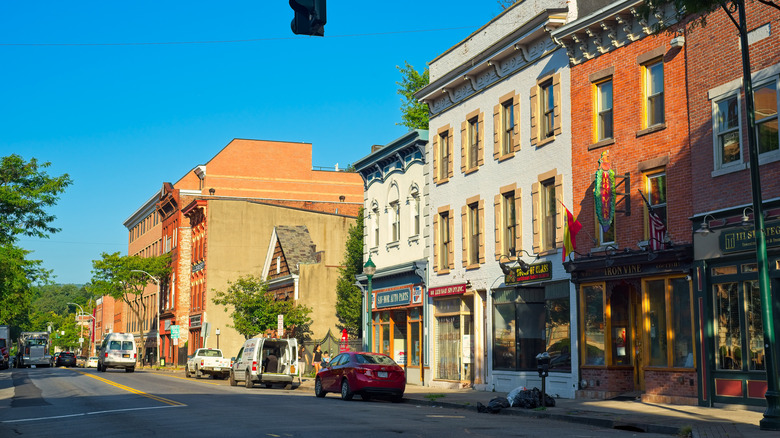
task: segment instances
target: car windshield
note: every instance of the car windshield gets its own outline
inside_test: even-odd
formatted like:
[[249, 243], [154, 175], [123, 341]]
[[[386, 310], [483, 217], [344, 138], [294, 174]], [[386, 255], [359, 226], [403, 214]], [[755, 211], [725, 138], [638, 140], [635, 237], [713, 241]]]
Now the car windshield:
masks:
[[61, 353], [61, 356], [64, 357], [73, 357], [76, 355], [73, 353], [69, 353], [65, 352], [67, 353]]
[[356, 361], [360, 364], [370, 364], [391, 365], [395, 365], [395, 363], [390, 357], [382, 355], [368, 354], [356, 354]]
[[216, 350], [202, 350], [200, 354], [201, 356], [210, 357], [222, 357], [222, 355], [220, 351]]
[[88, 361], [89, 360], [96, 360], [99, 358], [95, 357], [89, 357]]

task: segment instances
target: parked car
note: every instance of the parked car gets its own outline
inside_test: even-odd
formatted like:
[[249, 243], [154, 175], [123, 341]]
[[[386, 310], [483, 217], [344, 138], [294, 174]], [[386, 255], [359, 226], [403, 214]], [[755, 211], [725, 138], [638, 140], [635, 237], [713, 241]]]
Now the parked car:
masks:
[[405, 371], [387, 355], [369, 352], [345, 352], [336, 356], [316, 375], [315, 384], [315, 396], [322, 398], [329, 392], [340, 392], [342, 400], [351, 400], [355, 394], [359, 394], [363, 400], [369, 400], [374, 396], [389, 396], [393, 402], [400, 402], [403, 398], [405, 387]]
[[86, 364], [87, 358], [88, 357], [82, 356], [77, 356], [76, 359], [76, 366], [79, 367], [84, 368]]
[[228, 377], [232, 366], [231, 359], [223, 357], [223, 352], [219, 349], [205, 348], [201, 348], [196, 351], [194, 355], [188, 356], [188, 360], [185, 366], [185, 377], [189, 378], [193, 375], [197, 378], [201, 378], [204, 374], [213, 376], [216, 379], [223, 379]]
[[96, 356], [92, 356], [88, 358], [85, 365], [86, 368], [97, 368], [98, 361], [98, 357]]
[[55, 366], [76, 367], [77, 365], [77, 361], [75, 353], [71, 352], [60, 352], [57, 356], [56, 363], [55, 361]]
[[136, 346], [133, 334], [127, 333], [108, 333], [102, 341], [99, 351], [97, 369], [101, 372], [105, 372], [107, 368], [121, 368], [128, 372], [134, 372], [137, 359]]
[[245, 341], [238, 353], [232, 365], [229, 376], [229, 382], [230, 386], [236, 386], [238, 381], [243, 381], [247, 388], [253, 387], [255, 383], [263, 384], [267, 389], [276, 384], [284, 384], [286, 389], [293, 389], [296, 378], [300, 384], [300, 371], [297, 366], [298, 348], [296, 338], [273, 338], [257, 337]]

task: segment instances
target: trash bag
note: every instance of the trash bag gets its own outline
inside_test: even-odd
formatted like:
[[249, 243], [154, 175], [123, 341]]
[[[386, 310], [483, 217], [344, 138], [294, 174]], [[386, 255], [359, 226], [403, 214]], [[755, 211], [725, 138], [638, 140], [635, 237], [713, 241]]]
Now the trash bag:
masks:
[[[519, 407], [529, 409], [534, 409], [540, 406], [540, 398], [541, 392], [538, 388], [534, 388], [531, 390], [524, 389], [519, 391], [513, 390], [508, 397], [508, 401], [512, 407]], [[555, 400], [545, 393], [544, 407], [555, 407]]]
[[489, 401], [487, 406], [483, 405], [478, 402], [477, 407], [478, 412], [483, 413], [491, 413], [495, 414], [500, 412], [501, 409], [509, 407], [509, 403], [507, 398], [501, 397], [497, 397]]
[[510, 406], [514, 406], [514, 402], [513, 402], [520, 392], [525, 391], [526, 391], [526, 389], [523, 385], [512, 390], [507, 396]]

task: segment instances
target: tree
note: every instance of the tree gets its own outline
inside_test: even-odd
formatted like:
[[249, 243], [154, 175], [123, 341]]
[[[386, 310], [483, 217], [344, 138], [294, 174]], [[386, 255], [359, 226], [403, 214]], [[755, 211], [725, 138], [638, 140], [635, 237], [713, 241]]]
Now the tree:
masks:
[[340, 323], [338, 327], [347, 330], [350, 336], [362, 337], [362, 292], [355, 284], [355, 275], [362, 272], [363, 242], [364, 211], [362, 207], [358, 212], [357, 221], [350, 227], [345, 247], [345, 251], [339, 278], [336, 287], [337, 298], [336, 307], [336, 313]]
[[402, 75], [402, 80], [395, 83], [400, 87], [396, 92], [402, 96], [401, 112], [402, 122], [397, 124], [405, 126], [411, 130], [418, 129], [428, 129], [429, 113], [427, 105], [416, 100], [414, 94], [428, 84], [429, 80], [429, 71], [427, 67], [420, 73], [411, 65], [406, 61], [404, 61], [404, 67], [396, 66], [399, 71]]
[[[140, 299], [146, 287], [151, 283], [155, 283], [153, 279], [144, 273], [135, 271], [144, 271], [161, 281], [171, 273], [170, 260], [170, 254], [155, 257], [121, 256], [117, 252], [112, 254], [102, 253], [102, 260], [93, 260], [93, 275], [89, 289], [91, 293], [110, 296], [123, 301], [134, 314], [139, 322], [147, 321], [149, 304], [145, 300]], [[152, 328], [152, 324], [148, 325], [147, 337]]]
[[285, 301], [277, 300], [275, 294], [268, 290], [267, 283], [258, 277], [249, 275], [240, 277], [234, 282], [228, 282], [228, 289], [224, 291], [215, 291], [215, 297], [211, 300], [216, 304], [232, 308], [230, 315], [233, 321], [232, 327], [247, 339], [277, 327], [279, 314], [284, 315], [284, 329], [292, 332], [294, 337], [302, 340], [311, 332], [310, 328], [312, 321], [310, 317], [311, 309], [306, 306], [297, 304], [293, 301]]
[[28, 163], [20, 156], [16, 154], [4, 157], [0, 161], [0, 244], [8, 244], [14, 241], [17, 235], [22, 235], [43, 238], [60, 230], [49, 225], [56, 217], [46, 212], [46, 208], [55, 205], [64, 189], [73, 182], [67, 174], [57, 177], [51, 177], [42, 170], [50, 166], [49, 162], [39, 164], [34, 157]]

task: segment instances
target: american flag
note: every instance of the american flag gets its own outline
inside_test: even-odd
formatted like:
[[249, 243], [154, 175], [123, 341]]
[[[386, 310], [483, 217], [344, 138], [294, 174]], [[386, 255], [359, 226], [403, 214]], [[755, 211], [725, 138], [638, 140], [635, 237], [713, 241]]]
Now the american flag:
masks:
[[663, 221], [658, 215], [651, 211], [650, 210], [649, 217], [650, 239], [649, 245], [652, 251], [660, 250], [665, 248], [664, 240], [665, 236], [666, 228]]

